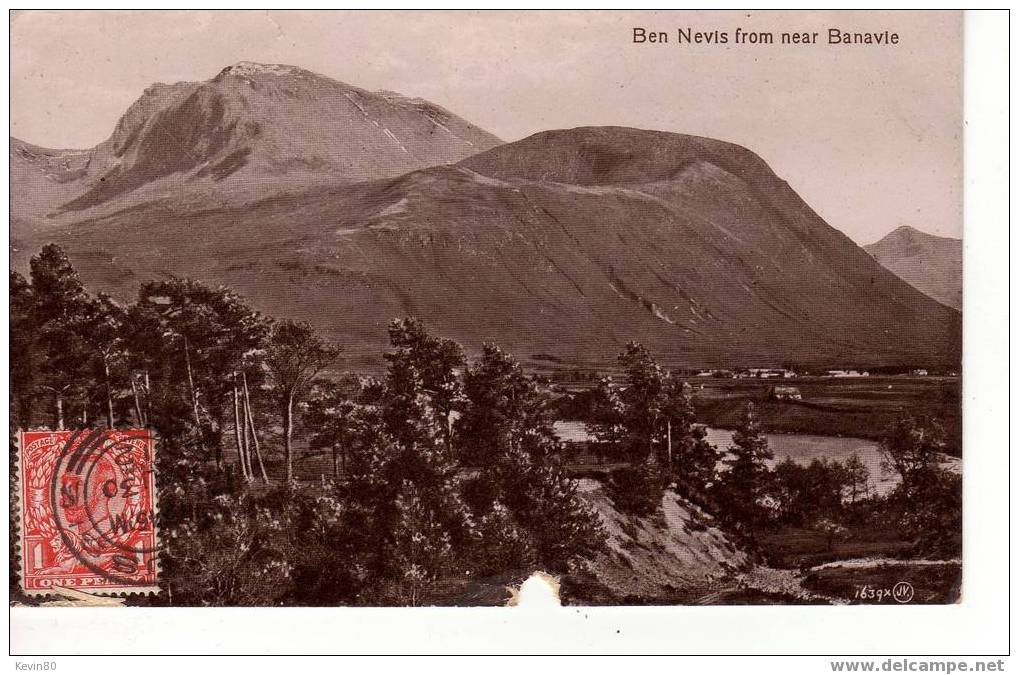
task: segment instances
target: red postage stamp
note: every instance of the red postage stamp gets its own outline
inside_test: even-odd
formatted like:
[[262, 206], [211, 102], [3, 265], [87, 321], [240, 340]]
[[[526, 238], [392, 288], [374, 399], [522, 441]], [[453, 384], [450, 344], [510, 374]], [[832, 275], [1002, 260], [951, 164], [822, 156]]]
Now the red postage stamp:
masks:
[[158, 592], [158, 540], [155, 518], [157, 513], [154, 464], [154, 440], [149, 430], [29, 431], [20, 433], [20, 466], [21, 588], [30, 595], [45, 594], [60, 586], [100, 594]]

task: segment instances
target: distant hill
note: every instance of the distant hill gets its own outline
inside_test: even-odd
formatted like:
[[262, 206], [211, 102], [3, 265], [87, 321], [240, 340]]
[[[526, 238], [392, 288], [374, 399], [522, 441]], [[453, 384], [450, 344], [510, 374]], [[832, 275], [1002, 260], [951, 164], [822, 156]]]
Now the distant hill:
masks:
[[243, 203], [318, 185], [332, 185], [390, 177], [418, 169], [455, 162], [500, 144], [500, 140], [435, 104], [389, 92], [369, 92], [296, 67], [243, 62], [226, 68], [210, 81], [152, 85], [123, 115], [109, 139], [88, 150], [48, 150], [11, 138], [12, 213], [17, 222], [38, 227], [166, 199], [206, 206]]
[[962, 310], [962, 240], [942, 237], [925, 233], [908, 226], [902, 226], [887, 235], [879, 241], [864, 247], [879, 263], [922, 292], [947, 306]]
[[[961, 314], [928, 298], [884, 268], [841, 233], [827, 225], [763, 160], [745, 148], [713, 139], [616, 127], [548, 131], [471, 156], [457, 164], [413, 171], [396, 177], [354, 184], [312, 185], [306, 190], [237, 205], [220, 196], [157, 199], [103, 215], [81, 214], [72, 227], [38, 234], [19, 244], [14, 263], [21, 266], [45, 240], [63, 244], [88, 282], [128, 298], [141, 280], [179, 274], [233, 286], [266, 313], [309, 320], [344, 346], [349, 365], [377, 363], [391, 318], [413, 313], [437, 331], [477, 350], [484, 341], [495, 341], [524, 359], [544, 353], [574, 364], [607, 365], [628, 339], [640, 339], [670, 364], [958, 364], [960, 357]], [[215, 164], [201, 163], [188, 174], [214, 188], [264, 162], [263, 147], [223, 180], [196, 175], [233, 154], [229, 143], [215, 153]], [[246, 92], [244, 78], [239, 79], [229, 87]], [[196, 125], [201, 115], [178, 118]], [[105, 198], [102, 187], [87, 199]], [[388, 110], [389, 97], [376, 102]]]

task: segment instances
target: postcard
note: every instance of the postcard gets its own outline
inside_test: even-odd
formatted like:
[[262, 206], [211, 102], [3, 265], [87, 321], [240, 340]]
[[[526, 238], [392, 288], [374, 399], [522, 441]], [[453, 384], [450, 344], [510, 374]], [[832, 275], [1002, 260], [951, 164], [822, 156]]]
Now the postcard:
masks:
[[512, 606], [527, 578], [542, 578], [562, 605], [946, 605], [963, 599], [963, 517], [963, 16], [961, 12], [785, 11], [30, 11], [11, 16], [10, 260], [11, 602], [14, 606], [269, 607]]

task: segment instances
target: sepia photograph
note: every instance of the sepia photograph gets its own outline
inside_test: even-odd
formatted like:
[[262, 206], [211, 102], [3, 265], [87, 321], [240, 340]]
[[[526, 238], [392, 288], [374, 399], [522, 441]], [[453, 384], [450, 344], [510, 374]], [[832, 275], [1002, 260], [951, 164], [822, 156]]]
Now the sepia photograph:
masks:
[[473, 11], [11, 10], [10, 21], [9, 257], [10, 606], [44, 614], [48, 608], [327, 608], [514, 607], [534, 584], [563, 607], [736, 606], [958, 605], [967, 598], [964, 514], [963, 250], [964, 236], [964, 16], [962, 11]]

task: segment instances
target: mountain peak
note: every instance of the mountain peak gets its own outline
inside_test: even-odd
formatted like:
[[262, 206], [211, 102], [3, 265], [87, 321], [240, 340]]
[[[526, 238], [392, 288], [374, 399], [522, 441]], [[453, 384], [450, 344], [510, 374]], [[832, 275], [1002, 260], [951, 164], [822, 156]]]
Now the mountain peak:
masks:
[[902, 225], [890, 232], [881, 239], [867, 246], [877, 246], [885, 242], [890, 242], [897, 241], [902, 242], [923, 241], [938, 241], [955, 242], [960, 241], [956, 238], [946, 237], [932, 234], [907, 225]]
[[908, 234], [923, 234], [920, 230], [908, 225], [903, 225], [896, 228], [891, 234], [901, 235]]
[[241, 61], [225, 68], [218, 74], [216, 79], [227, 76], [247, 76], [268, 75], [281, 76], [299, 74], [306, 71], [298, 67], [282, 64], [265, 64], [248, 61]]
[[919, 241], [933, 236], [907, 225], [902, 225], [887, 234], [880, 240], [870, 246], [878, 246], [882, 244], [888, 245], [907, 246], [917, 246]]
[[63, 214], [101, 207], [116, 199], [122, 205], [170, 197], [187, 201], [211, 194], [225, 202], [238, 203], [266, 197], [266, 184], [283, 193], [396, 176], [427, 167], [454, 163], [500, 144], [500, 140], [437, 105], [394, 93], [378, 95], [296, 66], [240, 61], [221, 70], [210, 81], [152, 85], [129, 107], [106, 142], [71, 156], [55, 151], [14, 146], [14, 159], [28, 189], [32, 214]]
[[900, 226], [878, 241], [864, 247], [879, 263], [927, 295], [948, 306], [959, 309], [962, 302], [962, 240], [930, 234], [909, 226]]
[[702, 137], [616, 126], [606, 126], [544, 131], [521, 140], [468, 158], [462, 164], [479, 173], [500, 178], [512, 177], [547, 180], [584, 185], [598, 185], [669, 180], [698, 162], [712, 164], [736, 175], [770, 173], [765, 163], [748, 149], [726, 142]]

